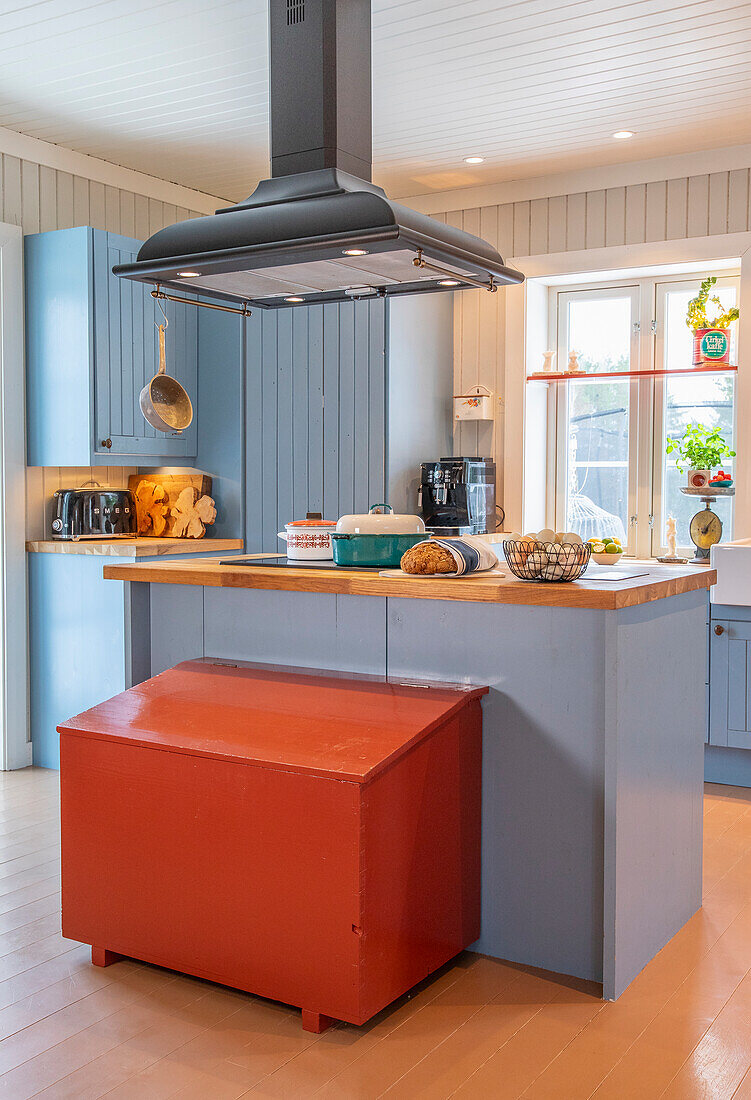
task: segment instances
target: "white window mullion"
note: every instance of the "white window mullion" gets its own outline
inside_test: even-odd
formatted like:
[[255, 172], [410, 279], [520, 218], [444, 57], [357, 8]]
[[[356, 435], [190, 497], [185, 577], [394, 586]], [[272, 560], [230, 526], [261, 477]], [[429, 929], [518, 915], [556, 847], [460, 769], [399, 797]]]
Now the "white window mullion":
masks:
[[[649, 557], [652, 553], [653, 511], [653, 458], [651, 441], [653, 416], [653, 377], [636, 379], [634, 402], [637, 412], [637, 422], [635, 428], [635, 447], [636, 453], [634, 470], [635, 506], [636, 521], [632, 552], [639, 558]], [[640, 327], [639, 338], [638, 369], [645, 371], [654, 367], [654, 353], [655, 333], [653, 323], [655, 317], [654, 280], [646, 279], [640, 282], [639, 295]]]
[[[664, 454], [663, 433], [666, 381], [665, 377], [655, 377], [653, 388], [653, 410], [651, 444], [653, 459], [653, 486], [651, 506], [655, 519], [651, 553], [661, 557], [665, 551], [666, 535], [662, 504], [663, 484], [663, 458]], [[666, 284], [662, 283], [655, 286], [655, 309], [656, 327], [654, 349], [654, 361], [655, 369], [665, 369], [666, 364], [665, 305], [665, 296]]]

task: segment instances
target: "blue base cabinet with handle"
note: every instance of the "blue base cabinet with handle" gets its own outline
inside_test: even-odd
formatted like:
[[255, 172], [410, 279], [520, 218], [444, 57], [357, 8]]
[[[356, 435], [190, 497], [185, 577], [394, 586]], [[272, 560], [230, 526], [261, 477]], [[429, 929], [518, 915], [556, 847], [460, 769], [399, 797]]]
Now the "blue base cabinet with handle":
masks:
[[[183, 432], [161, 433], [147, 424], [140, 411], [139, 393], [158, 370], [158, 324], [164, 320], [149, 286], [113, 276], [112, 266], [134, 260], [142, 242], [89, 227], [80, 227], [26, 236], [25, 244], [28, 464], [32, 466], [68, 466], [164, 464], [196, 457], [196, 420]], [[196, 309], [165, 302], [167, 319], [167, 371], [183, 384], [195, 403], [197, 383], [198, 331]]]
[[705, 777], [707, 781], [751, 787], [751, 716], [751, 607], [712, 604], [709, 635], [710, 665], [708, 743], [705, 752]]

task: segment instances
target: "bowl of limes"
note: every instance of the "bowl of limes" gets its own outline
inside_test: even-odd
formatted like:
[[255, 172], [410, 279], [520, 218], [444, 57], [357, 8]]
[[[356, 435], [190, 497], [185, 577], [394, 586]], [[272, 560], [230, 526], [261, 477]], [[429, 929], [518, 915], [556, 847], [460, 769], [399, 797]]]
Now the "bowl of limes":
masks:
[[604, 536], [602, 537], [596, 537], [588, 539], [591, 550], [591, 560], [599, 564], [608, 566], [617, 564], [620, 560], [623, 554], [623, 548], [620, 539], [616, 537]]

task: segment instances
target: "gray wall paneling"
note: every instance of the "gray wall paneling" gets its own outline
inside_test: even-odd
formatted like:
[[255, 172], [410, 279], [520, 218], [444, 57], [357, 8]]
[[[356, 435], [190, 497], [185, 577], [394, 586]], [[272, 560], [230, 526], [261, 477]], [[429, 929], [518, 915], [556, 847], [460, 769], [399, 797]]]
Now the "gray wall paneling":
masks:
[[[671, 938], [701, 905], [701, 802], [703, 769], [705, 652], [695, 641], [706, 631], [706, 593], [699, 592], [615, 613], [390, 599], [388, 615], [388, 674], [488, 684], [491, 689], [484, 702], [482, 935], [476, 949], [494, 956], [602, 981], [605, 998], [618, 997], [654, 953]], [[670, 652], [674, 692], [659, 691], [665, 652]]]
[[386, 608], [384, 600], [372, 597], [329, 595], [316, 593], [204, 588], [204, 647], [207, 656], [274, 663], [285, 665], [386, 675]]
[[[708, 594], [702, 590], [606, 615], [605, 662], [606, 701], [605, 714], [605, 934], [604, 947], [606, 995], [618, 996], [653, 956], [701, 906], [703, 786], [696, 778], [703, 776], [706, 709], [707, 646]], [[661, 690], [662, 675], [670, 678], [670, 691]], [[645, 698], [648, 702], [648, 718], [645, 722]], [[663, 664], [669, 653], [669, 669]]]
[[[149, 617], [151, 642], [151, 677], [183, 661], [204, 656], [203, 588], [196, 586], [150, 584], [150, 601], [146, 608]], [[142, 614], [141, 620], [133, 622], [132, 634], [137, 637], [141, 629], [144, 607], [143, 602], [139, 608]]]
[[481, 229], [475, 223], [481, 209], [469, 208], [436, 215], [439, 219], [492, 238], [488, 231], [488, 212], [492, 211], [497, 227], [497, 244], [504, 257], [519, 257], [634, 243], [747, 231], [751, 229], [751, 211], [749, 207], [749, 177], [751, 169], [736, 170], [549, 197], [482, 208], [483, 223]]
[[138, 599], [130, 602], [133, 612], [131, 635], [150, 637], [151, 675], [156, 675], [182, 661], [204, 656], [295, 666], [386, 675], [386, 601], [378, 598], [305, 593], [150, 584], [150, 601], [137, 592]]
[[[245, 396], [245, 365], [246, 345], [243, 319], [207, 309], [194, 309], [192, 314], [198, 325], [199, 368], [196, 416], [198, 426], [196, 468], [212, 476], [212, 494], [217, 504], [217, 519], [210, 532], [213, 537], [237, 538], [244, 536], [246, 503], [243, 479], [246, 439], [249, 433], [244, 422]], [[188, 307], [183, 307], [183, 314], [190, 316]]]
[[602, 981], [603, 859], [604, 695], [604, 613], [560, 609], [390, 598], [388, 615], [389, 675], [451, 681], [460, 680], [491, 686], [483, 705], [483, 888], [482, 933], [476, 949], [494, 956]]
[[353, 511], [366, 511], [370, 504], [385, 499], [385, 373], [386, 314], [384, 302], [377, 300], [254, 312], [246, 324], [246, 539], [249, 552], [283, 550], [276, 534], [289, 520], [303, 518], [307, 511], [322, 511], [328, 519]]
[[[426, 294], [393, 298], [388, 307], [388, 339], [389, 353], [387, 479], [389, 501], [397, 512], [415, 513], [417, 507], [417, 492], [419, 484], [419, 463], [452, 454], [453, 336], [453, 294]], [[383, 385], [371, 385], [371, 402], [383, 401]], [[374, 448], [373, 455], [378, 462], [382, 462], [382, 451]]]

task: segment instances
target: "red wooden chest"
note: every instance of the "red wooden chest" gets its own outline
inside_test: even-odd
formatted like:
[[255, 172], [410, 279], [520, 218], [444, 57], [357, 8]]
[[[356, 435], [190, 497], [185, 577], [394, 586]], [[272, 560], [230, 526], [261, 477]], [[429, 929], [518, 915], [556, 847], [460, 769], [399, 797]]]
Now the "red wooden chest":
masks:
[[361, 1024], [479, 937], [480, 906], [481, 696], [488, 689], [406, 684], [365, 677], [297, 672], [273, 667], [191, 661], [178, 665], [61, 725], [62, 859], [62, 924], [64, 936], [91, 944], [93, 961], [104, 966], [120, 953], [302, 1007], [304, 1026], [318, 1031], [331, 1018]]

